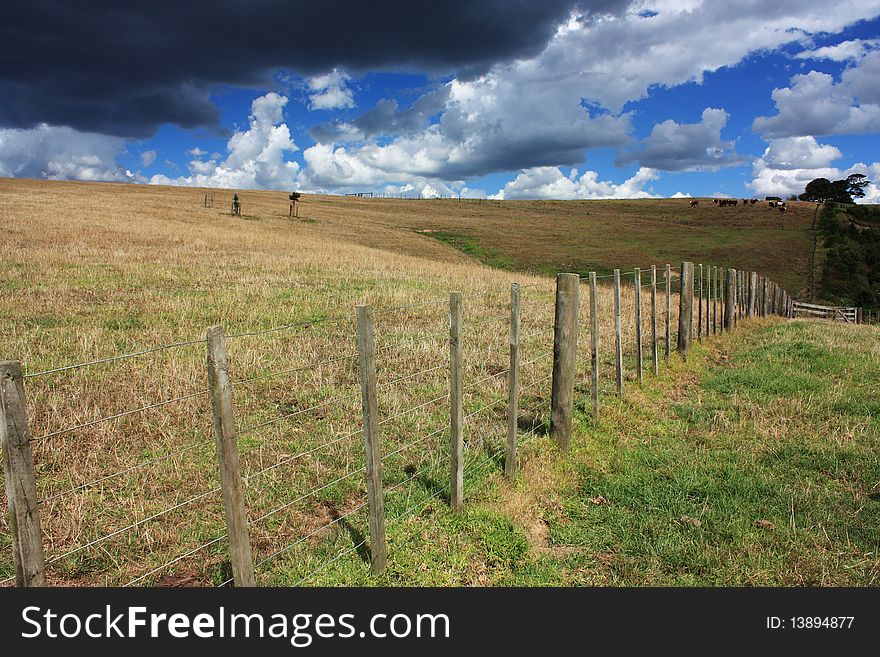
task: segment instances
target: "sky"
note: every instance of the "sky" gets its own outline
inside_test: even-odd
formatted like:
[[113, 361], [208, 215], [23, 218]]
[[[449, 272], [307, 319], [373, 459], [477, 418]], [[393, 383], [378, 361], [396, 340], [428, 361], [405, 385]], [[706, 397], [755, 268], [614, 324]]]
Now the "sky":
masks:
[[312, 192], [539, 199], [787, 196], [800, 193], [810, 180], [863, 173], [871, 182], [862, 201], [880, 203], [880, 4], [875, 0], [842, 0], [831, 5], [813, 0], [499, 0], [424, 2], [249, 0], [119, 2], [115, 0], [11, 0], [0, 23], [0, 176]]

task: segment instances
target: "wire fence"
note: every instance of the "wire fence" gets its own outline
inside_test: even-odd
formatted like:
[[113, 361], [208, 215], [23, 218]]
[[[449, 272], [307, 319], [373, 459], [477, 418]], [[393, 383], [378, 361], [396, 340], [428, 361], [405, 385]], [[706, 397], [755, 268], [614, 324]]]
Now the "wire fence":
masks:
[[[189, 340], [24, 374], [46, 579], [50, 585], [227, 585], [232, 583], [227, 526], [215, 444], [215, 412], [203, 369], [206, 340]], [[355, 315], [340, 315], [227, 334], [228, 368], [248, 534], [258, 584], [304, 584], [336, 568], [336, 578], [368, 570], [370, 542], [364, 447], [364, 404]], [[422, 302], [374, 310], [381, 488], [390, 529], [437, 501], [450, 498], [450, 300], [432, 299]], [[468, 486], [478, 485], [489, 473], [503, 471], [508, 444], [511, 290], [482, 290], [463, 296], [462, 372], [463, 474]], [[655, 289], [649, 267], [641, 268], [640, 305], [636, 305], [635, 272], [620, 272], [621, 357], [627, 381], [634, 380], [640, 353], [647, 372], [655, 344], [661, 363], [677, 342], [681, 301], [680, 274], [657, 267]], [[536, 284], [519, 287], [519, 441], [549, 432], [549, 396], [554, 363], [555, 307], [553, 286]], [[599, 388], [605, 395], [615, 386], [616, 327], [611, 277], [597, 276]], [[589, 279], [583, 279], [578, 321], [582, 347], [577, 350], [577, 392], [588, 395], [595, 383], [591, 378]], [[8, 585], [17, 578], [5, 501], [0, 536], [0, 584]], [[702, 336], [710, 325], [705, 298], [693, 304], [692, 320]]]

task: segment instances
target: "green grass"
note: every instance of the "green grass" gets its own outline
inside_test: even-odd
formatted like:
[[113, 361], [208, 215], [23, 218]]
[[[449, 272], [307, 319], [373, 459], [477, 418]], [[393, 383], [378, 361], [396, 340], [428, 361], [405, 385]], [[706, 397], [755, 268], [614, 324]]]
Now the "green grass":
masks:
[[515, 268], [513, 260], [509, 257], [501, 256], [494, 250], [479, 244], [477, 240], [471, 237], [447, 232], [432, 232], [430, 233], [425, 233], [434, 239], [453, 247], [473, 257], [480, 262], [485, 265], [500, 269], [510, 270]]
[[[458, 515], [449, 511], [442, 496], [428, 504], [426, 512], [389, 527], [389, 573], [379, 579], [371, 575], [363, 558], [342, 559], [316, 577], [316, 584], [457, 585], [780, 586], [876, 586], [880, 572], [880, 455], [878, 433], [880, 410], [874, 387], [880, 378], [879, 332], [871, 328], [796, 322], [742, 325], [736, 333], [697, 347], [686, 365], [675, 358], [656, 380], [649, 376], [643, 389], [631, 385], [625, 399], [605, 398], [600, 422], [578, 411], [576, 437], [569, 455], [558, 454], [547, 439], [530, 438], [523, 448], [523, 472], [512, 486], [500, 477], [497, 465], [489, 465], [485, 484], [473, 484], [466, 509]], [[523, 512], [523, 499], [532, 506]]]

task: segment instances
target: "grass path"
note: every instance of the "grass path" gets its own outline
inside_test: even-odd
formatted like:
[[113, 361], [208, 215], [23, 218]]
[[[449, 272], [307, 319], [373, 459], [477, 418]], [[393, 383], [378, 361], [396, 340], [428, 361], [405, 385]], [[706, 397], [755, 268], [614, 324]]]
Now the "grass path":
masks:
[[390, 568], [386, 578], [372, 578], [363, 562], [353, 555], [334, 563], [310, 580], [317, 584], [462, 585], [771, 586], [874, 586], [880, 581], [880, 407], [875, 387], [880, 378], [880, 333], [876, 329], [816, 323], [767, 321], [741, 326], [736, 334], [696, 348], [689, 363], [676, 362], [640, 390], [631, 385], [624, 400], [607, 399], [598, 425], [581, 409], [571, 456], [561, 457], [546, 438], [525, 443], [523, 472], [512, 487], [495, 470], [472, 493], [465, 512], [450, 514], [444, 501], [431, 500], [422, 515], [399, 522], [389, 530]]

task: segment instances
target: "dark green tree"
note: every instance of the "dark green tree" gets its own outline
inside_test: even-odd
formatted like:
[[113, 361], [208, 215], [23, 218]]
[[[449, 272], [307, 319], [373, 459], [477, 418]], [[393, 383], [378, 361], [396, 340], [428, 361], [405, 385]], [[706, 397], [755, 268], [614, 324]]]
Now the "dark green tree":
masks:
[[834, 186], [831, 181], [825, 178], [818, 178], [813, 180], [806, 185], [805, 192], [800, 195], [799, 199], [803, 201], [810, 201], [824, 203], [835, 200], [838, 191]]
[[833, 181], [824, 178], [816, 178], [806, 185], [805, 192], [798, 197], [800, 200], [824, 203], [833, 202], [848, 204], [854, 204], [854, 198], [863, 198], [865, 194], [864, 189], [871, 183], [864, 174], [852, 174], [845, 179]]

